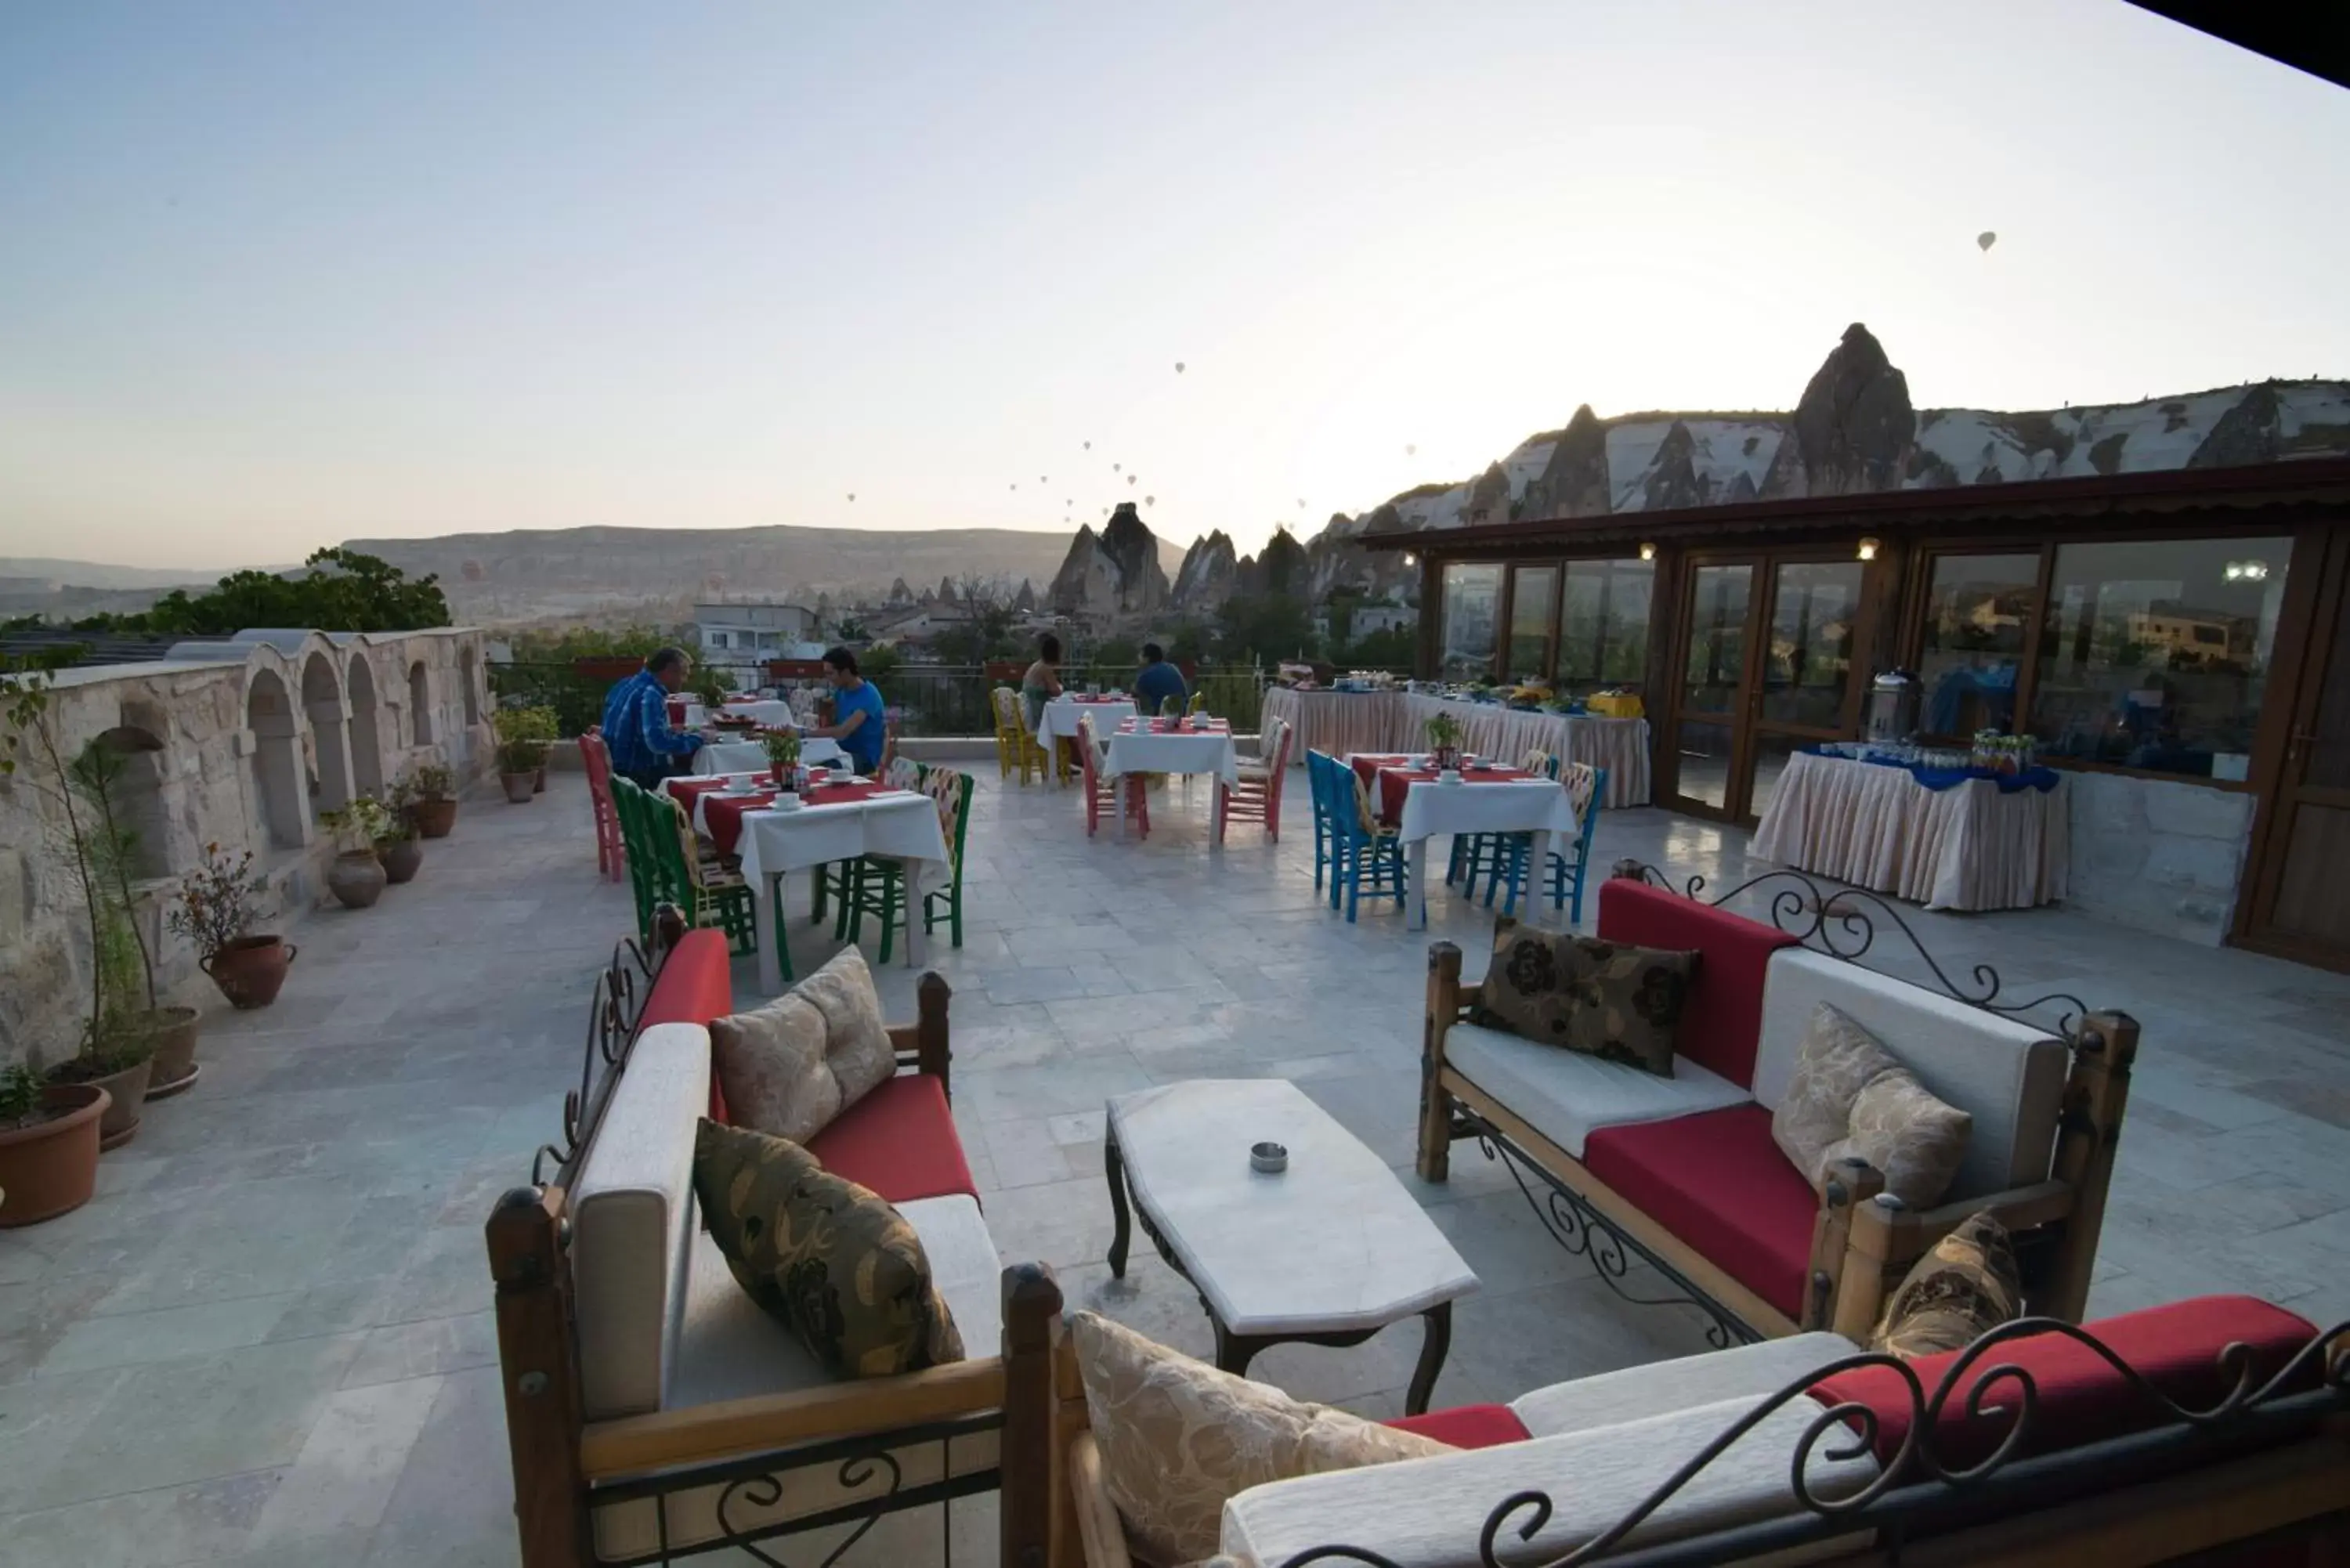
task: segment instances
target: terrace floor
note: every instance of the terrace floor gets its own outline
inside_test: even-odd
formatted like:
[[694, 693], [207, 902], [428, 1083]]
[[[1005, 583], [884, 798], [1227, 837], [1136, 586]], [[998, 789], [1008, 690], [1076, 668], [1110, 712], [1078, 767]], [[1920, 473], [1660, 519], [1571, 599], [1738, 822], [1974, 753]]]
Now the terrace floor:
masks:
[[[297, 930], [303, 952], [281, 1001], [263, 1013], [209, 1013], [199, 1085], [151, 1109], [137, 1142], [105, 1158], [99, 1199], [68, 1218], [0, 1236], [0, 1565], [513, 1564], [508, 1474], [481, 1225], [496, 1193], [523, 1180], [576, 1073], [593, 976], [630, 919], [625, 889], [596, 879], [583, 781], [561, 774], [532, 807], [476, 796], [418, 880], [365, 913], [319, 913]], [[1111, 1282], [1100, 1151], [1104, 1096], [1185, 1076], [1289, 1076], [1394, 1164], [1484, 1282], [1460, 1307], [1439, 1404], [1506, 1398], [1538, 1384], [1704, 1348], [1692, 1314], [1628, 1306], [1547, 1239], [1504, 1174], [1463, 1148], [1444, 1188], [1409, 1175], [1425, 942], [1450, 935], [1480, 970], [1491, 915], [1440, 896], [1426, 936], [1385, 908], [1349, 927], [1314, 894], [1303, 775], [1294, 775], [1290, 835], [1276, 848], [1245, 827], [1219, 856], [1206, 850], [1204, 785], [1158, 804], [1148, 844], [1085, 839], [1076, 794], [1003, 787], [983, 773], [971, 826], [967, 944], [932, 955], [953, 986], [956, 1111], [1003, 1255], [1054, 1264], [1069, 1296], [1199, 1355], [1211, 1340], [1193, 1293], [1150, 1256]], [[2350, 1316], [2350, 978], [2148, 937], [2058, 910], [1913, 920], [1953, 973], [1987, 961], [2015, 988], [2048, 984], [2136, 1012], [2145, 1033], [2092, 1308], [2109, 1313], [2210, 1291], [2252, 1291], [2325, 1322]], [[1405, 1324], [1351, 1351], [1284, 1346], [1258, 1358], [1256, 1376], [1379, 1417], [1399, 1413], [1420, 1331]], [[1745, 871], [1743, 834], [1654, 810], [1604, 816], [1594, 860], [1635, 856], [1726, 888]], [[956, 1504], [957, 1563], [991, 1563], [992, 1499]], [[900, 965], [882, 976], [891, 1015], [910, 1017], [912, 975]], [[905, 1562], [877, 1532], [848, 1561]], [[810, 966], [827, 945], [795, 925], [795, 957]], [[755, 1001], [753, 964], [737, 961], [737, 999]]]

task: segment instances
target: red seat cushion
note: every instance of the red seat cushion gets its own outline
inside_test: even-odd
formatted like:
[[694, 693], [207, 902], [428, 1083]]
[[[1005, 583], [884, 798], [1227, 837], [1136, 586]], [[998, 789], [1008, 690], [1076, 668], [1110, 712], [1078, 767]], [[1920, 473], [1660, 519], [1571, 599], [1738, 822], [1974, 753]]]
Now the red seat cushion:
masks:
[[1461, 1449], [1482, 1449], [1527, 1439], [1532, 1435], [1507, 1406], [1488, 1404], [1459, 1407], [1401, 1418], [1383, 1423], [1394, 1428], [1415, 1433]]
[[1645, 947], [1703, 953], [1676, 1035], [1675, 1051], [1743, 1088], [1752, 1089], [1767, 965], [1773, 951], [1795, 944], [1795, 937], [1774, 928], [1626, 877], [1600, 884], [1596, 934], [1605, 940]]
[[[2002, 1343], [1971, 1366], [1944, 1403], [1938, 1420], [1935, 1452], [1947, 1466], [1968, 1466], [1989, 1457], [2012, 1428], [2018, 1403], [2012, 1378], [1994, 1380], [1984, 1396], [1985, 1414], [1972, 1421], [1966, 1417], [1968, 1397], [1988, 1371], [2006, 1364], [2024, 1368], [2037, 1387], [2037, 1407], [2023, 1451], [2049, 1453], [2164, 1424], [2163, 1410], [2126, 1381], [2095, 1352], [2062, 1334], [2050, 1333]], [[2234, 1386], [2220, 1366], [2219, 1353], [2233, 1341], [2251, 1347], [2255, 1387], [2265, 1382], [2316, 1334], [2314, 1325], [2291, 1312], [2251, 1297], [2226, 1295], [2199, 1298], [2104, 1319], [2083, 1326], [2168, 1398], [2190, 1409], [2211, 1407]], [[1881, 1461], [1888, 1460], [1908, 1437], [1913, 1413], [1906, 1380], [1891, 1366], [1866, 1366], [1821, 1382], [1813, 1396], [1829, 1405], [1851, 1402], [1866, 1405], [1880, 1417], [1874, 1447]], [[1910, 1364], [1929, 1399], [1962, 1351], [1918, 1358]], [[2315, 1388], [2320, 1372], [2314, 1357], [2298, 1386]]]
[[978, 1196], [940, 1080], [926, 1074], [900, 1074], [871, 1091], [822, 1129], [806, 1146], [829, 1172], [866, 1187], [894, 1204], [959, 1193]]
[[[639, 1030], [660, 1023], [688, 1023], [704, 1025], [733, 1012], [730, 957], [724, 935], [717, 929], [688, 930], [666, 958], [641, 1010]], [[715, 1071], [711, 1075], [710, 1119], [724, 1125], [730, 1120]]]
[[1771, 1111], [1752, 1103], [1661, 1121], [1595, 1130], [1586, 1142], [1585, 1163], [1592, 1174], [1722, 1271], [1792, 1319], [1801, 1315], [1818, 1199], [1813, 1188], [1771, 1138]]

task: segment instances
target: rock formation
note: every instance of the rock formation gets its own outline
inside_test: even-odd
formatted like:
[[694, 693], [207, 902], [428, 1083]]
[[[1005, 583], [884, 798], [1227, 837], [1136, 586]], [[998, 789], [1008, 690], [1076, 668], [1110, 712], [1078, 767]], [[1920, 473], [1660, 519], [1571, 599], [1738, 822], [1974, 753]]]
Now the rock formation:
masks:
[[1314, 578], [1306, 550], [1286, 528], [1277, 528], [1263, 552], [1254, 557], [1243, 557], [1235, 565], [1232, 592], [1252, 597], [1271, 595], [1311, 598]]
[[1046, 595], [1056, 613], [1100, 617], [1145, 616], [1168, 607], [1170, 587], [1159, 561], [1157, 539], [1140, 517], [1135, 503], [1119, 504], [1099, 535], [1082, 524]]
[[1918, 424], [1904, 375], [1891, 364], [1882, 347], [1863, 324], [1854, 323], [1807, 385], [1792, 419], [1793, 441], [1783, 441], [1760, 492], [1763, 497], [1850, 494], [1898, 488]]
[[1539, 477], [1530, 483], [1519, 506], [1523, 515], [1537, 518], [1600, 515], [1611, 510], [1606, 428], [1588, 404], [1578, 406], [1565, 429], [1560, 432]]
[[899, 607], [910, 604], [913, 597], [908, 585], [902, 576], [894, 579], [889, 591], [887, 602], [890, 607]]
[[1016, 613], [1026, 614], [1035, 612], [1037, 607], [1037, 598], [1030, 580], [1023, 576], [1013, 607]]
[[949, 604], [956, 602], [956, 594], [951, 575], [941, 577], [936, 595], [938, 601], [942, 604]]
[[1192, 542], [1183, 556], [1171, 590], [1173, 607], [1187, 612], [1211, 614], [1221, 608], [1232, 591], [1236, 576], [1236, 554], [1230, 537], [1218, 529]]

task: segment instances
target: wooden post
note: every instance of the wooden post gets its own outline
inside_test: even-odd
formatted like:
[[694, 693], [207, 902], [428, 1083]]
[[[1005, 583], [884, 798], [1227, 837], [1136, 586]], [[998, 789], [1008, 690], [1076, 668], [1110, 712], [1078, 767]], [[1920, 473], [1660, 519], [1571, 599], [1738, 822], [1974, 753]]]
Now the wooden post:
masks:
[[917, 1064], [920, 1073], [935, 1076], [951, 1099], [949, 1007], [951, 992], [947, 981], [936, 971], [926, 971], [918, 981]]
[[1855, 1207], [1868, 1204], [1884, 1188], [1883, 1173], [1856, 1157], [1843, 1159], [1816, 1183], [1820, 1202], [1812, 1241], [1810, 1278], [1799, 1325], [1804, 1330], [1827, 1329], [1835, 1322], [1838, 1293], [1846, 1267]]
[[1914, 1256], [1918, 1229], [1916, 1218], [1893, 1194], [1879, 1192], [1869, 1199], [1851, 1206], [1845, 1258], [1836, 1281], [1836, 1291], [1826, 1327], [1857, 1343], [1865, 1343], [1873, 1332], [1886, 1295], [1887, 1275], [1897, 1260]]
[[495, 1291], [495, 1314], [515, 1493], [515, 1509], [523, 1568], [578, 1568], [592, 1562], [580, 1455], [583, 1417], [576, 1362], [569, 1270], [563, 1254], [565, 1190], [556, 1187], [511, 1189], [499, 1199], [484, 1229]]
[[2063, 1223], [2063, 1235], [2033, 1311], [2078, 1324], [2085, 1308], [2140, 1028], [2135, 1019], [2119, 1012], [2100, 1012], [2085, 1017], [2074, 1040], [2051, 1175], [2073, 1189], [2073, 1207]]
[[1003, 1427], [999, 1444], [1001, 1560], [1003, 1568], [1055, 1568], [1067, 1551], [1060, 1539], [1063, 1507], [1068, 1490], [1063, 1469], [1068, 1460], [1056, 1438], [1057, 1420], [1055, 1375], [1064, 1333], [1061, 1293], [1050, 1270], [1039, 1262], [1009, 1266], [1003, 1273], [1002, 1356], [1003, 1370]]
[[1423, 1179], [1440, 1182], [1449, 1179], [1449, 1155], [1451, 1137], [1451, 1105], [1440, 1083], [1446, 1032], [1460, 1015], [1461, 952], [1454, 943], [1440, 940], [1429, 948], [1418, 1146], [1417, 1172]]
[[1424, 548], [1419, 553], [1419, 620], [1416, 629], [1415, 663], [1418, 677], [1423, 680], [1440, 678], [1442, 596], [1440, 564]]

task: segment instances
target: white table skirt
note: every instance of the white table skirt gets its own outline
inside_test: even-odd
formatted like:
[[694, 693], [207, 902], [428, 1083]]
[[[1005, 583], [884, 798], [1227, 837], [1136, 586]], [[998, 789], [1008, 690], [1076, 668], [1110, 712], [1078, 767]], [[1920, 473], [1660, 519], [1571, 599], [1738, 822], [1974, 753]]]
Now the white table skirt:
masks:
[[[764, 774], [769, 765], [764, 742], [754, 741], [710, 741], [691, 759], [692, 771], [696, 775], [728, 774], [742, 773]], [[835, 741], [819, 737], [803, 737], [800, 760], [807, 765], [830, 765], [844, 761], [845, 755]]]
[[1263, 692], [1261, 724], [1277, 717], [1288, 722], [1297, 734], [1291, 756], [1301, 763], [1307, 750], [1319, 751], [1335, 758], [1364, 753], [1425, 751], [1424, 737], [1407, 738], [1402, 691], [1357, 693], [1318, 691], [1304, 691], [1274, 687]]
[[1400, 818], [1399, 836], [1407, 844], [1436, 836], [1502, 832], [1548, 832], [1571, 841], [1578, 832], [1577, 819], [1565, 788], [1557, 783], [1540, 780], [1450, 784], [1436, 782], [1415, 782], [1409, 787]]
[[1920, 903], [1929, 909], [1973, 910], [2028, 908], [2062, 899], [2067, 891], [2069, 844], [2069, 779], [2044, 792], [2031, 787], [2003, 794], [1991, 780], [1971, 780], [1942, 791], [1929, 790], [1904, 769], [1852, 759], [1796, 752], [1778, 780], [1752, 842], [1753, 855]]
[[676, 727], [688, 730], [699, 730], [708, 722], [708, 710], [700, 701], [689, 700], [684, 704], [682, 722]]
[[1299, 735], [1292, 754], [1301, 760], [1308, 748], [1337, 758], [1356, 753], [1425, 753], [1425, 722], [1440, 712], [1451, 714], [1463, 727], [1463, 750], [1515, 765], [1532, 749], [1608, 770], [1607, 808], [1615, 809], [1650, 805], [1650, 733], [1648, 721], [1515, 711], [1498, 704], [1460, 701], [1406, 692], [1347, 693], [1271, 688], [1263, 695], [1263, 714], [1289, 721]]
[[1213, 774], [1228, 787], [1238, 786], [1237, 753], [1232, 735], [1227, 731], [1205, 733], [1150, 732], [1120, 732], [1108, 734], [1107, 773], [1113, 777], [1128, 774]]
[[783, 989], [774, 932], [764, 929], [775, 909], [775, 886], [787, 873], [873, 854], [895, 857], [905, 861], [909, 915], [905, 929], [907, 962], [919, 966], [926, 952], [919, 910], [927, 881], [946, 872], [949, 853], [935, 802], [920, 792], [784, 812], [770, 810], [745, 813], [737, 849], [745, 878], [759, 889], [758, 916], [765, 940], [758, 943], [762, 988], [771, 994]]
[[1079, 733], [1079, 720], [1086, 714], [1092, 714], [1097, 737], [1107, 739], [1121, 723], [1137, 716], [1137, 706], [1131, 701], [1097, 702], [1076, 702], [1065, 696], [1045, 704], [1035, 739], [1049, 753], [1058, 739], [1075, 739]]

